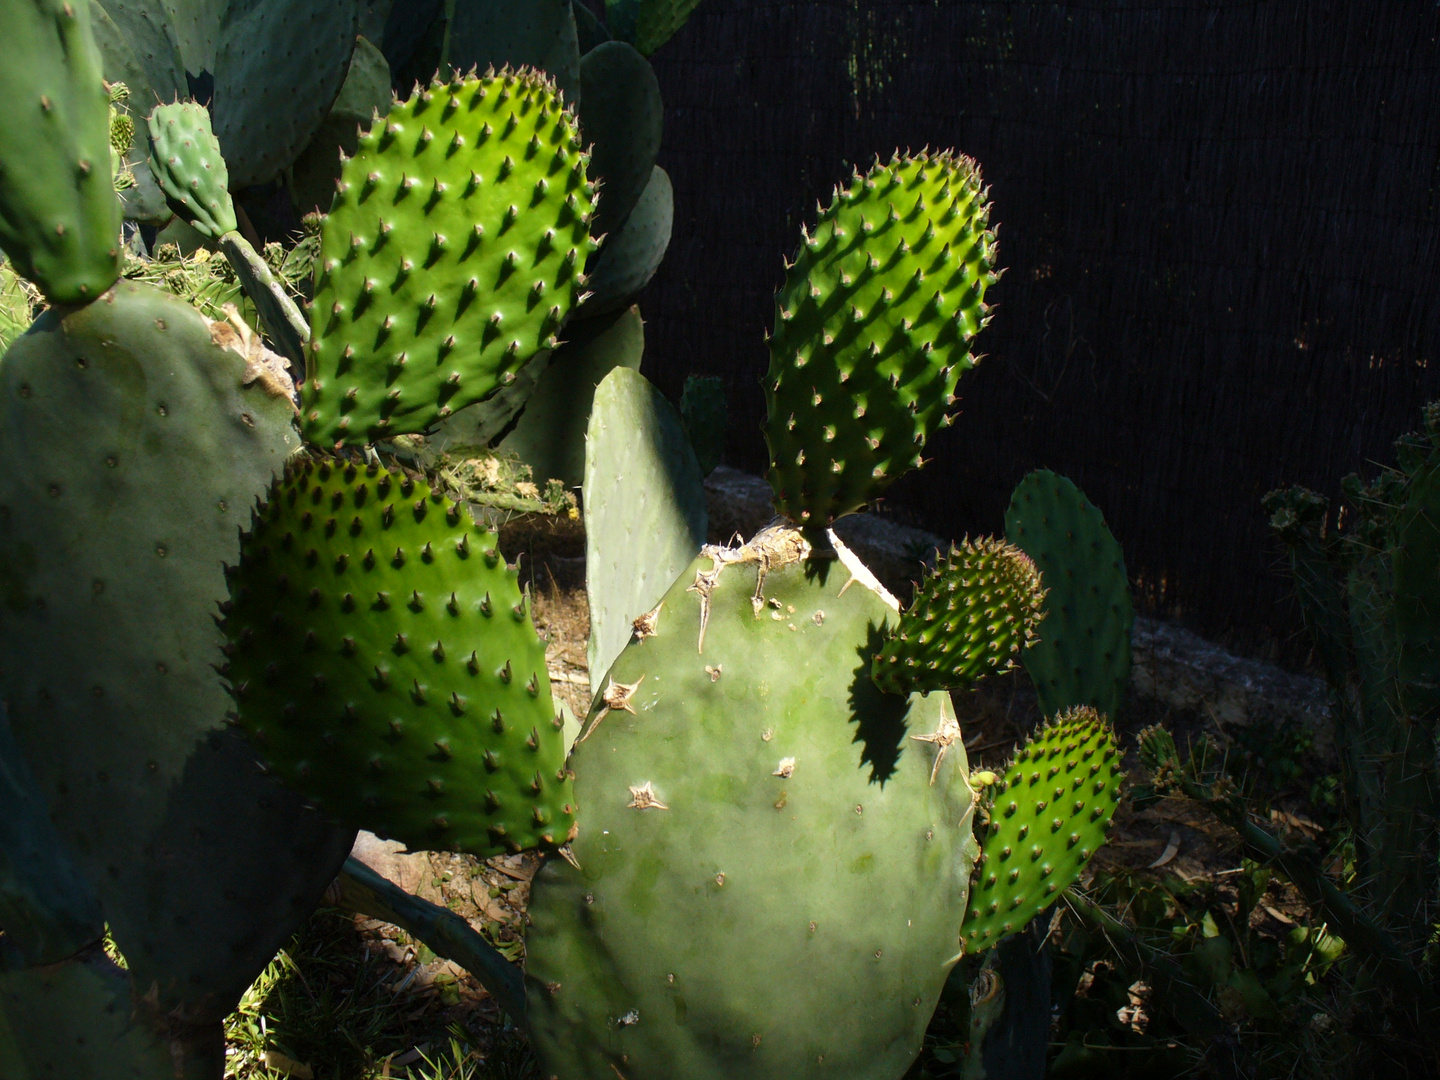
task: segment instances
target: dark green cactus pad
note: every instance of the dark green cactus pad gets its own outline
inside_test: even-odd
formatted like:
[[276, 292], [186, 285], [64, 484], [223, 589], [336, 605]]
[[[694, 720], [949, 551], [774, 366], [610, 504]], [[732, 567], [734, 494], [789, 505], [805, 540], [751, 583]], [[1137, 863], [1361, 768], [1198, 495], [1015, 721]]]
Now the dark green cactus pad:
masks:
[[247, 297], [254, 305], [262, 327], [279, 352], [299, 371], [304, 365], [304, 345], [309, 339], [309, 326], [285, 286], [271, 271], [264, 259], [237, 230], [221, 236], [218, 246], [225, 255]]
[[658, 165], [653, 168], [648, 183], [619, 233], [609, 238], [595, 258], [594, 267], [587, 281], [589, 296], [576, 312], [576, 318], [587, 318], [608, 313], [629, 303], [652, 279], [667, 251], [673, 227], [673, 188], [667, 173]]
[[[168, 16], [180, 53], [186, 75], [198, 81], [206, 74], [215, 72], [217, 50], [221, 39], [222, 27], [230, 0], [159, 0]], [[110, 7], [140, 3], [152, 6], [156, 0], [103, 0]]]
[[1098, 510], [1071, 481], [1047, 470], [1038, 470], [1027, 475], [1016, 488], [1006, 515], [1006, 538], [1035, 561], [1047, 591], [1039, 640], [1025, 650], [1022, 660], [1036, 688], [1043, 714], [1049, 718], [1074, 705], [1090, 705], [1105, 716], [1115, 716], [1123, 699], [1131, 668], [1131, 632], [1134, 616], [1122, 550]]
[[568, 340], [555, 351], [527, 399], [515, 427], [496, 447], [502, 454], [515, 454], [522, 463], [530, 466], [536, 483], [558, 478], [568, 489], [583, 485], [586, 454], [586, 433], [596, 386], [617, 366], [639, 371], [644, 350], [643, 322], [637, 308], [632, 307], [609, 317], [577, 323], [567, 328]]
[[581, 95], [579, 117], [583, 140], [592, 146], [591, 176], [600, 182], [600, 197], [592, 230], [597, 237], [608, 236], [622, 227], [650, 180], [660, 146], [663, 123], [663, 108], [658, 81], [650, 64], [629, 44], [612, 40], [588, 52], [580, 61]]
[[616, 37], [631, 43], [645, 56], [649, 56], [674, 35], [686, 22], [700, 0], [606, 0], [606, 18], [609, 29]]
[[[543, 1075], [576, 1080], [670, 1080], [899, 1077], [915, 1057], [947, 974], [958, 956], [960, 923], [976, 847], [971, 831], [972, 798], [959, 731], [943, 696], [902, 700], [879, 694], [867, 676], [873, 641], [892, 608], [837, 564], [783, 563], [798, 538], [794, 531], [755, 538], [773, 559], [756, 608], [757, 564], [728, 564], [717, 577], [712, 557], [702, 554], [667, 592], [657, 620], [616, 660], [571, 760], [584, 822], [572, 849], [578, 868], [552, 859], [536, 877], [529, 911], [534, 929], [527, 942], [528, 1019]], [[701, 651], [702, 595], [709, 610]]]
[[102, 955], [45, 968], [0, 972], [0, 1075], [7, 1080], [66, 1080], [83, 1077], [87, 1080], [203, 1080], [220, 1074], [224, 1066], [223, 1031], [215, 1024], [216, 1052], [208, 1061], [198, 1061], [186, 1054], [172, 1055], [172, 1045], [132, 1020], [131, 980]]
[[112, 186], [109, 99], [103, 82], [101, 60], [91, 31], [89, 0], [27, 0], [0, 5], [0, 35], [8, 59], [0, 66], [0, 97], [7, 103], [0, 115], [0, 246], [22, 275], [32, 280], [52, 303], [71, 304], [92, 301], [114, 284], [119, 274], [120, 205]]
[[689, 375], [684, 385], [680, 405], [680, 413], [686, 433], [696, 454], [702, 476], [707, 476], [720, 464], [726, 442], [727, 412], [724, 382], [719, 376], [705, 376]]
[[416, 848], [469, 852], [480, 856], [566, 842], [574, 824], [573, 796], [541, 643], [513, 572], [495, 548], [497, 538], [474, 521], [468, 510], [406, 474], [340, 462], [302, 460], [287, 468], [245, 537], [225, 621], [227, 665], [237, 718], [278, 776], [342, 819]]
[[215, 240], [237, 228], [236, 216], [228, 188], [228, 171], [218, 143], [211, 129], [209, 112], [202, 106], [189, 101], [155, 106], [147, 120], [150, 150], [148, 160], [151, 172], [162, 191], [171, 210], [208, 239]]
[[988, 320], [984, 294], [994, 280], [995, 236], [988, 226], [989, 207], [975, 161], [948, 153], [893, 157], [837, 192], [803, 242], [779, 294], [766, 387], [771, 481], [778, 511], [804, 526], [824, 525], [859, 508], [907, 470], [919, 467], [925, 442], [950, 420], [958, 378], [976, 362], [967, 344]]
[[104, 930], [102, 910], [91, 886], [75, 866], [49, 819], [49, 810], [26, 761], [15, 744], [3, 705], [0, 703], [0, 926], [5, 932], [0, 951], [0, 970], [5, 966], [4, 952], [18, 953], [21, 966], [54, 965], [100, 939]]
[[468, 0], [455, 6], [447, 34], [449, 51], [446, 59], [451, 69], [460, 71], [527, 67], [543, 71], [563, 98], [563, 103], [574, 109], [580, 101], [580, 54], [576, 21], [569, 0]]
[[873, 678], [885, 693], [898, 694], [967, 688], [989, 673], [1012, 669], [1023, 649], [1032, 643], [1041, 618], [1044, 593], [1039, 573], [1029, 556], [1014, 546], [998, 539], [983, 538], [950, 548], [918, 587], [911, 605], [873, 661]]
[[678, 416], [663, 395], [636, 370], [616, 369], [598, 386], [589, 415], [584, 482], [587, 588], [591, 625], [587, 654], [594, 687], [634, 635], [636, 619], [649, 614], [704, 544], [708, 520], [702, 476]]
[[577, 29], [578, 47], [582, 60], [585, 54], [607, 41], [611, 40], [610, 34], [598, 17], [593, 13], [583, 0], [571, 0], [571, 6]]
[[357, 41], [342, 88], [325, 120], [287, 174], [290, 191], [298, 212], [302, 215], [313, 211], [328, 212], [345, 159], [356, 152], [359, 132], [369, 127], [374, 117], [387, 115], [392, 102], [391, 71], [380, 49], [362, 36]]
[[189, 305], [149, 287], [122, 280], [99, 301], [70, 312], [45, 314], [0, 362], [0, 495], [0, 686], [17, 743], [31, 766], [62, 841], [98, 894], [117, 943], [156, 1013], [218, 1023], [314, 906], [347, 853], [354, 833], [336, 829], [294, 795], [259, 773], [248, 744], [223, 724], [229, 701], [213, 667], [224, 639], [212, 618], [214, 602], [226, 594], [222, 563], [238, 558], [240, 526], [295, 442], [290, 402], [242, 384], [246, 365], [238, 354], [214, 345], [205, 320]]
[[548, 81], [534, 72], [506, 73], [429, 85], [360, 137], [358, 153], [347, 162], [331, 213], [325, 221], [311, 321], [313, 334], [302, 408], [306, 438], [325, 447], [423, 431], [452, 413], [495, 392], [540, 350], [556, 346], [555, 335], [575, 303], [591, 242], [587, 226], [594, 200], [573, 115], [564, 109]]
[[215, 131], [237, 189], [270, 181], [296, 160], [324, 121], [343, 84], [356, 41], [359, 0], [230, 0], [222, 22], [216, 55], [213, 109]]
[[1104, 839], [1120, 797], [1121, 766], [1113, 732], [1108, 723], [1087, 705], [1065, 712], [1032, 734], [1016, 755], [998, 784], [965, 917], [963, 937], [967, 953], [990, 949], [1054, 903], [1060, 892], [1074, 882]]

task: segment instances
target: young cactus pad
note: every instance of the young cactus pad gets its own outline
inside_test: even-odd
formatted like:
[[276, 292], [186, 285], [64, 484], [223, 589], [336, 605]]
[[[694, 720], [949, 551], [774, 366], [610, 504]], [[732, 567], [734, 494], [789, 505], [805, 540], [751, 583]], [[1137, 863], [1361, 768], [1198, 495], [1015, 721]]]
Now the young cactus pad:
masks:
[[572, 848], [579, 868], [551, 859], [534, 881], [527, 959], [530, 1027], [544, 1075], [576, 1080], [706, 1080], [855, 1080], [901, 1076], [913, 1060], [959, 946], [960, 925], [975, 847], [965, 755], [944, 695], [902, 699], [878, 693], [867, 673], [876, 628], [893, 612], [882, 597], [835, 562], [799, 562], [795, 530], [771, 530], [739, 549], [706, 548], [668, 592], [612, 667], [571, 760], [586, 820]]
[[1120, 796], [1121, 767], [1112, 728], [1091, 707], [1081, 706], [1068, 711], [1034, 733], [1016, 755], [997, 787], [962, 933], [965, 950], [970, 953], [988, 949], [1024, 926], [1057, 899], [1059, 892], [1074, 882], [1104, 839]]
[[91, 31], [89, 0], [17, 0], [0, 5], [0, 40], [4, 40], [5, 60], [0, 66], [0, 93], [7, 105], [0, 113], [0, 247], [24, 276], [36, 283], [51, 303], [85, 303], [103, 294], [119, 277], [120, 205], [113, 187], [110, 144], [109, 97], [102, 80], [101, 59]]
[[929, 436], [949, 422], [959, 376], [975, 363], [967, 343], [987, 323], [986, 288], [996, 281], [994, 233], [988, 229], [989, 205], [974, 161], [948, 153], [893, 158], [839, 190], [803, 243], [779, 293], [766, 387], [771, 481], [779, 511], [803, 526], [823, 525], [862, 506], [903, 473], [922, 464], [920, 453]]
[[419, 480], [370, 465], [304, 460], [287, 468], [243, 540], [240, 566], [230, 572], [232, 598], [225, 619], [229, 679], [239, 721], [279, 776], [343, 819], [411, 846], [489, 855], [567, 841], [574, 828], [573, 798], [541, 643], [516, 580], [495, 548], [496, 537], [474, 522], [468, 511]]
[[524, 70], [429, 84], [360, 136], [357, 153], [344, 164], [331, 212], [324, 223], [302, 409], [306, 438], [320, 445], [365, 443], [377, 438], [423, 431], [456, 410], [483, 399], [504, 384], [539, 350], [557, 345], [556, 333], [576, 302], [591, 241], [588, 225], [595, 198], [575, 120], [542, 74]]
[[228, 171], [212, 129], [208, 110], [192, 101], [156, 106], [147, 119], [150, 144], [149, 166], [173, 212], [207, 238], [215, 240], [237, 228], [237, 220], [228, 188]]
[[966, 688], [990, 672], [1012, 669], [1021, 650], [1033, 640], [1042, 615], [1043, 591], [1039, 574], [1030, 558], [1008, 542], [991, 538], [981, 538], [950, 549], [918, 588], [910, 608], [902, 615], [895, 631], [873, 660], [872, 674], [880, 689], [893, 694]]
[[1006, 538], [1033, 558], [1045, 582], [1044, 622], [1037, 642], [1023, 653], [1023, 662], [1036, 688], [1042, 712], [1049, 718], [1075, 705], [1090, 705], [1103, 715], [1114, 716], [1120, 705], [1130, 676], [1133, 611], [1122, 550], [1097, 509], [1073, 482], [1046, 469], [1029, 473], [1016, 488], [1006, 515]]

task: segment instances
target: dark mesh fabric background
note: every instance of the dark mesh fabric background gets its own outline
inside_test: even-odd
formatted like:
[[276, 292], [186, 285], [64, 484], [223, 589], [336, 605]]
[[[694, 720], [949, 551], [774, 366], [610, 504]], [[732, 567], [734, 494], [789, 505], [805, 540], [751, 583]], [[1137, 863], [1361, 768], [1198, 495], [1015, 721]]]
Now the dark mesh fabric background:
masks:
[[675, 400], [689, 371], [724, 375], [730, 395], [729, 464], [764, 472], [762, 376], [773, 293], [817, 200], [853, 168], [897, 147], [952, 146], [979, 159], [992, 192], [1005, 276], [991, 294], [997, 317], [976, 343], [987, 358], [962, 383], [963, 417], [928, 448], [932, 464], [890, 490], [887, 509], [947, 535], [1001, 530], [1010, 489], [1027, 470], [1045, 465], [1071, 476], [1103, 510], [1124, 547], [1140, 605], [1250, 651], [1300, 661], [1306, 654], [1259, 497], [1288, 480], [1338, 495], [1338, 478], [1369, 461], [1390, 461], [1393, 437], [1417, 425], [1421, 403], [1440, 394], [1440, 292], [1437, 288], [1437, 185], [1440, 181], [1440, 12], [1433, 3], [1207, 2], [976, 3], [963, 0], [703, 0], [689, 24], [653, 58], [667, 103], [662, 163], [674, 179], [677, 209], [671, 253], [641, 304], [648, 324], [646, 372]]

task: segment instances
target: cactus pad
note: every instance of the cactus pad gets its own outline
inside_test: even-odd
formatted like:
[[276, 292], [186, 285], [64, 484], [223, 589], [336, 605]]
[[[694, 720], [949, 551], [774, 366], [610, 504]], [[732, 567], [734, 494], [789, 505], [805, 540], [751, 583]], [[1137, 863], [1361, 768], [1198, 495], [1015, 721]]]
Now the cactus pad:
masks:
[[208, 110], [192, 101], [156, 106], [149, 116], [150, 168], [172, 211], [208, 239], [215, 240], [237, 228], [236, 216], [228, 189], [228, 172], [217, 141], [211, 129]]
[[513, 572], [495, 549], [496, 537], [475, 523], [467, 510], [406, 474], [340, 462], [303, 460], [286, 469], [243, 542], [240, 567], [231, 572], [232, 600], [226, 615], [228, 674], [240, 725], [252, 736], [278, 775], [335, 815], [415, 848], [467, 851], [481, 856], [567, 841], [574, 825], [573, 800], [543, 650]]
[[895, 694], [966, 688], [990, 672], [1010, 670], [1024, 647], [1032, 642], [1041, 617], [1044, 594], [1039, 574], [1030, 558], [1017, 548], [1001, 540], [984, 538], [951, 548], [917, 590], [910, 608], [902, 615], [898, 627], [875, 658], [872, 670], [877, 684], [884, 692]]
[[912, 1062], [959, 946], [960, 922], [975, 848], [964, 750], [944, 696], [904, 700], [881, 695], [867, 676], [872, 636], [893, 611], [875, 591], [849, 579], [840, 565], [794, 560], [803, 549], [794, 530], [769, 530], [741, 549], [706, 548], [665, 594], [659, 613], [616, 660], [571, 760], [585, 820], [573, 848], [579, 869], [554, 859], [535, 878], [527, 959], [528, 1015], [543, 1074], [574, 1080], [696, 1080], [896, 1077]]
[[771, 481], [779, 511], [803, 526], [823, 525], [859, 508], [907, 470], [921, 466], [922, 446], [937, 429], [949, 423], [959, 375], [975, 364], [967, 343], [988, 321], [985, 291], [996, 279], [994, 234], [988, 227], [989, 205], [974, 161], [948, 153], [894, 158], [838, 191], [804, 241], [779, 293], [766, 387]]
[[7, 105], [0, 113], [0, 246], [23, 275], [36, 283], [51, 303], [84, 303], [99, 297], [119, 276], [120, 205], [112, 185], [109, 96], [102, 80], [101, 59], [91, 31], [89, 0], [25, 0], [0, 6], [0, 32], [7, 58], [0, 68], [0, 93]]
[[1112, 729], [1093, 709], [1083, 705], [1065, 713], [1031, 735], [1007, 769], [997, 788], [964, 923], [963, 939], [967, 953], [988, 949], [1023, 927], [1078, 878], [1088, 860], [1103, 842], [1120, 796], [1121, 767]]
[[343, 85], [356, 41], [360, 0], [229, 0], [223, 7], [213, 66], [215, 132], [232, 172], [236, 189], [270, 182], [298, 158], [324, 120]]
[[228, 700], [212, 666], [223, 639], [209, 612], [226, 587], [222, 564], [239, 554], [238, 528], [295, 442], [290, 401], [242, 384], [247, 363], [236, 351], [216, 344], [213, 329], [189, 304], [140, 284], [122, 280], [97, 301], [66, 313], [52, 308], [9, 350], [0, 366], [0, 457], [11, 466], [0, 475], [0, 618], [0, 696], [6, 701], [16, 742], [29, 762], [61, 840], [98, 895], [115, 939], [153, 1012], [217, 1025], [318, 901], [354, 841], [255, 768], [255, 755], [243, 738], [223, 726]]
[[1071, 481], [1044, 469], [1027, 475], [1016, 488], [1006, 515], [1006, 538], [1033, 558], [1045, 584], [1044, 621], [1037, 642], [1023, 653], [1023, 662], [1034, 683], [1043, 714], [1049, 718], [1074, 705], [1091, 705], [1104, 716], [1116, 715], [1128, 684], [1131, 664], [1131, 631], [1134, 616], [1122, 550], [1110, 532], [1100, 512]]
[[555, 334], [575, 303], [586, 257], [594, 245], [587, 228], [594, 201], [575, 122], [543, 75], [525, 71], [429, 85], [360, 136], [357, 154], [345, 164], [331, 212], [324, 223], [303, 410], [306, 437], [322, 445], [366, 442], [379, 437], [423, 431], [453, 412], [490, 395], [541, 349], [555, 347]]

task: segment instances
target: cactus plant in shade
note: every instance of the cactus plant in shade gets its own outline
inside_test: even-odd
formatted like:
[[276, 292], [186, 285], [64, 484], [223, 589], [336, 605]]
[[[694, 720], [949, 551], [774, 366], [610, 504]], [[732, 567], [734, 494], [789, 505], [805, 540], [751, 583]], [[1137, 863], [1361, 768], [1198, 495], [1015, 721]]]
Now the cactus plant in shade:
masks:
[[[1356, 838], [1358, 902], [1379, 924], [1415, 936], [1425, 925], [1415, 914], [1436, 895], [1437, 821], [1440, 817], [1434, 741], [1440, 722], [1440, 619], [1440, 594], [1435, 571], [1440, 560], [1440, 403], [1426, 408], [1423, 429], [1396, 440], [1396, 466], [1382, 471], [1370, 484], [1350, 475], [1342, 484], [1351, 511], [1348, 529], [1327, 524], [1328, 500], [1299, 486], [1278, 490], [1264, 497], [1272, 527], [1285, 545], [1301, 611], [1331, 688], [1346, 811]], [[1419, 937], [1403, 944], [1417, 949]]]

